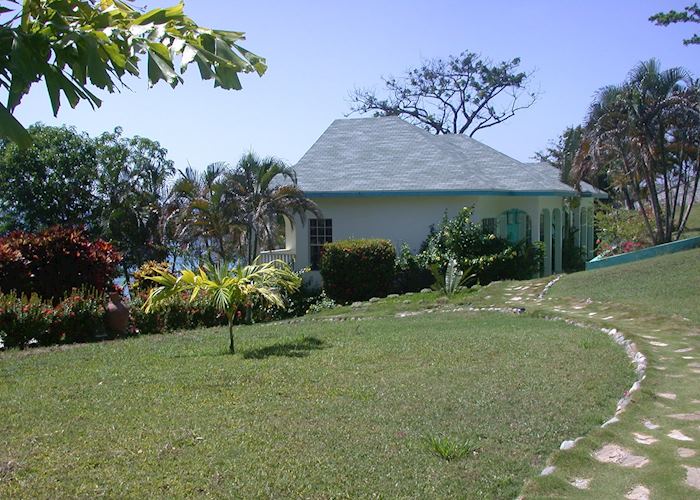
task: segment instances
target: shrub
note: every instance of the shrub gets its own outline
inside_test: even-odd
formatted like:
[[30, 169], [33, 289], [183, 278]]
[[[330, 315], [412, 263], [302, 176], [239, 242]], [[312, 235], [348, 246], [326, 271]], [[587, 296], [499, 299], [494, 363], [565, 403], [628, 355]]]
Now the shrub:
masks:
[[321, 262], [321, 271], [327, 295], [336, 302], [343, 303], [359, 300], [364, 300], [376, 296], [385, 296], [390, 292], [395, 270], [396, 252], [391, 242], [387, 240], [373, 239], [347, 240], [324, 244]]
[[38, 294], [42, 298], [57, 301], [72, 290], [87, 287], [102, 292], [111, 286], [121, 257], [111, 244], [102, 240], [90, 241], [82, 229], [54, 227], [38, 233], [31, 233], [16, 231], [0, 238], [0, 292], [9, 292], [13, 290], [20, 295]]
[[643, 215], [638, 211], [604, 205], [600, 205], [594, 216], [598, 239], [596, 251], [597, 255], [614, 255], [643, 248], [652, 244], [650, 240], [646, 229]]
[[160, 272], [166, 272], [170, 270], [170, 266], [168, 262], [161, 262], [150, 260], [144, 263], [134, 272], [132, 282], [129, 290], [132, 296], [139, 294], [149, 294], [147, 293], [158, 284], [147, 278], [151, 277], [158, 276]]
[[425, 288], [431, 287], [434, 283], [435, 279], [431, 271], [420, 264], [417, 256], [413, 254], [407, 244], [403, 243], [396, 261], [395, 277], [392, 286], [392, 292], [402, 294], [408, 292], [417, 292]]
[[61, 343], [87, 342], [100, 337], [104, 333], [105, 303], [105, 295], [95, 291], [89, 292], [83, 290], [73, 292], [54, 305], [53, 301], [41, 299], [37, 294], [28, 295], [18, 295], [14, 292], [0, 295], [0, 335], [7, 347], [23, 347], [34, 338], [40, 345], [49, 345]]
[[471, 220], [472, 208], [465, 207], [452, 219], [445, 215], [438, 228], [432, 227], [418, 257], [418, 262], [428, 269], [437, 264], [443, 274], [449, 261], [454, 258], [464, 272], [475, 274], [479, 283], [484, 285], [494, 281], [508, 279], [528, 279], [538, 274], [543, 256], [543, 246], [538, 243], [533, 244], [523, 241], [513, 245], [506, 240], [489, 233]]

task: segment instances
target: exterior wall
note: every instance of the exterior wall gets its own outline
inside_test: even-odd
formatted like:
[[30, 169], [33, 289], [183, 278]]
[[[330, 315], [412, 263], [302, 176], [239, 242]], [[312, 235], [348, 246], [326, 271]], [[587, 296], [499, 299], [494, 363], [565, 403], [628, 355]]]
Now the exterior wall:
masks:
[[[562, 207], [562, 197], [531, 196], [392, 196], [390, 197], [320, 198], [314, 200], [323, 212], [324, 217], [333, 220], [333, 241], [351, 238], [382, 238], [392, 240], [398, 251], [403, 243], [407, 243], [413, 252], [417, 251], [428, 234], [431, 225], [439, 223], [445, 212], [452, 218], [464, 206], [474, 206], [474, 219], [476, 223], [485, 218], [495, 218], [505, 211], [511, 209], [519, 209], [525, 211], [531, 217], [533, 242], [540, 239], [540, 212], [543, 207], [556, 208]], [[288, 234], [287, 249], [296, 248], [296, 268], [309, 267], [309, 231], [308, 224], [302, 224], [300, 220], [295, 220], [293, 235]]]

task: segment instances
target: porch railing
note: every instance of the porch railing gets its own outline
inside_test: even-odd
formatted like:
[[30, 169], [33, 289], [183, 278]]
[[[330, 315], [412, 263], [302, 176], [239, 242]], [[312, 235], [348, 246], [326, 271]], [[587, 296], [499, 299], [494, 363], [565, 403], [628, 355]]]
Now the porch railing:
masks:
[[282, 261], [294, 269], [295, 260], [296, 256], [294, 252], [290, 250], [286, 249], [276, 250], [264, 251], [260, 252], [260, 263], [266, 263], [273, 262], [277, 260]]

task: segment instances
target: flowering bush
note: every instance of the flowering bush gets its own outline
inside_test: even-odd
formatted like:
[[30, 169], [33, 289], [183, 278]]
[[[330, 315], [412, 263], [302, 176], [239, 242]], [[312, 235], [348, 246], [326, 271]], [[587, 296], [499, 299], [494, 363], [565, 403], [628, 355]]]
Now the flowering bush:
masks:
[[0, 334], [6, 347], [23, 347], [33, 339], [41, 345], [92, 341], [104, 333], [105, 300], [104, 295], [98, 292], [75, 291], [54, 305], [53, 301], [41, 299], [37, 294], [28, 295], [18, 295], [14, 292], [0, 295]]
[[424, 267], [440, 266], [442, 273], [450, 260], [454, 259], [463, 271], [475, 274], [479, 283], [484, 285], [496, 280], [513, 279], [529, 279], [538, 274], [543, 257], [543, 247], [539, 244], [533, 244], [523, 241], [513, 245], [506, 240], [487, 232], [479, 225], [472, 222], [472, 208], [465, 207], [451, 220], [445, 215], [438, 228], [432, 227], [430, 233], [421, 248], [418, 260]]
[[389, 293], [394, 276], [396, 255], [394, 247], [390, 241], [377, 239], [367, 239], [363, 240], [347, 240], [324, 244], [321, 262], [321, 273], [323, 278], [325, 291], [330, 298], [340, 303], [345, 303], [357, 300], [364, 300], [374, 297], [383, 297]]
[[102, 240], [90, 241], [82, 229], [54, 227], [38, 233], [31, 233], [16, 231], [0, 238], [0, 292], [16, 291], [18, 295], [35, 293], [42, 298], [57, 301], [72, 290], [87, 287], [103, 292], [112, 285], [121, 256], [111, 244]]
[[595, 221], [597, 233], [596, 250], [597, 255], [607, 256], [619, 254], [641, 249], [651, 245], [642, 214], [638, 211], [601, 205], [595, 213]]

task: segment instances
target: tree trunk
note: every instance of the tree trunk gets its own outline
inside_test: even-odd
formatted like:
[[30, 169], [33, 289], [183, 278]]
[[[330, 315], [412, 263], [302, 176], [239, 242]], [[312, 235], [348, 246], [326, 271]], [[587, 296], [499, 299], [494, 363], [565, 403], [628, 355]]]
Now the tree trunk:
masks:
[[235, 354], [234, 338], [233, 329], [233, 316], [231, 316], [228, 321], [229, 335], [230, 344], [229, 345], [229, 351], [231, 354]]

